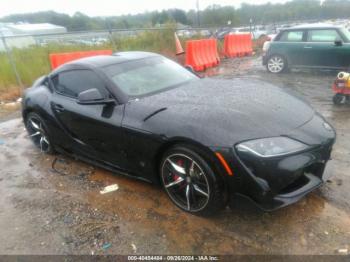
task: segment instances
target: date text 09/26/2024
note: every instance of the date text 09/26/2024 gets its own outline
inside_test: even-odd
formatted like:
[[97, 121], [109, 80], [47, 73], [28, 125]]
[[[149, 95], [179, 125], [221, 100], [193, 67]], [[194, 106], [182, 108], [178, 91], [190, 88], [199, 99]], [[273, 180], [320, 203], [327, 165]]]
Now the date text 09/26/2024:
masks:
[[204, 255], [200, 256], [171, 256], [173, 255], [163, 256], [156, 255], [154, 256], [149, 255], [147, 256], [128, 256], [128, 261], [215, 261], [219, 260], [219, 257], [215, 256], [208, 256]]

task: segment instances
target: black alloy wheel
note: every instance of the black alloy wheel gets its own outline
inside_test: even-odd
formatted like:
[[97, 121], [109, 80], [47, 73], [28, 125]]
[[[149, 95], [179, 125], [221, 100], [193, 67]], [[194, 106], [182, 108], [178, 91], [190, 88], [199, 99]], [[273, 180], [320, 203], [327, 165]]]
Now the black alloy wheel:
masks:
[[52, 144], [46, 130], [44, 120], [37, 114], [32, 112], [27, 116], [25, 125], [29, 136], [35, 145], [37, 147], [44, 153], [52, 153], [54, 152]]
[[203, 215], [209, 215], [215, 213], [215, 211], [224, 207], [225, 205], [223, 188], [218, 178], [205, 160], [198, 154], [194, 151], [188, 148], [182, 146], [178, 146], [167, 151], [162, 160], [160, 169], [162, 182], [165, 190], [172, 201], [175, 204], [183, 210], [191, 213]]

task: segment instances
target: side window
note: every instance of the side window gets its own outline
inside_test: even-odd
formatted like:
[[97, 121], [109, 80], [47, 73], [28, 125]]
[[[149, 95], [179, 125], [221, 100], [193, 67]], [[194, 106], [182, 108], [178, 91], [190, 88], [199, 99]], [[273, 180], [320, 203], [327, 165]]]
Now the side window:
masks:
[[61, 94], [67, 96], [74, 98], [77, 98], [79, 93], [85, 91], [89, 89], [95, 88], [99, 90], [103, 96], [108, 97], [108, 92], [105, 88], [104, 82], [91, 70], [73, 70], [69, 71], [60, 73], [54, 77], [52, 79], [53, 84], [56, 91]]
[[308, 37], [307, 41], [310, 42], [333, 42], [337, 40], [341, 40], [341, 38], [336, 30], [332, 29], [329, 29], [325, 30], [309, 30], [308, 33]]
[[279, 40], [279, 41], [284, 42], [302, 42], [303, 38], [303, 31], [285, 31], [287, 32], [283, 32]]

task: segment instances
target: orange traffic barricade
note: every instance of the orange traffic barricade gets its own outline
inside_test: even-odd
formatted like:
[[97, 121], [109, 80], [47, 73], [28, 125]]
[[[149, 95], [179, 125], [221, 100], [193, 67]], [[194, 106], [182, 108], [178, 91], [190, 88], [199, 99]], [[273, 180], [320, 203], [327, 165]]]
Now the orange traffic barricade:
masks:
[[186, 42], [186, 53], [185, 66], [191, 66], [196, 71], [202, 71], [208, 68], [218, 65], [220, 61], [217, 49], [217, 39], [201, 39], [199, 40], [191, 40]]
[[112, 50], [94, 50], [92, 51], [82, 51], [78, 52], [60, 53], [54, 53], [49, 55], [52, 70], [53, 69], [54, 69], [61, 65], [71, 61], [86, 57], [101, 55], [112, 55]]
[[229, 34], [225, 35], [224, 42], [224, 55], [227, 57], [240, 57], [245, 56], [252, 55], [253, 51], [252, 47], [252, 43], [251, 34]]

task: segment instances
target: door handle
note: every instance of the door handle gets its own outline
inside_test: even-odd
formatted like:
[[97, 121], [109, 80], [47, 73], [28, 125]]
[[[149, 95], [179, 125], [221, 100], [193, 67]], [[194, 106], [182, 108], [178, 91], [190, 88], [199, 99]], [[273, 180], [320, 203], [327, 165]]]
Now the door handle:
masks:
[[304, 46], [305, 49], [312, 49], [312, 46]]
[[59, 104], [53, 104], [53, 108], [56, 112], [60, 112], [59, 113], [64, 111], [65, 110], [63, 106]]

